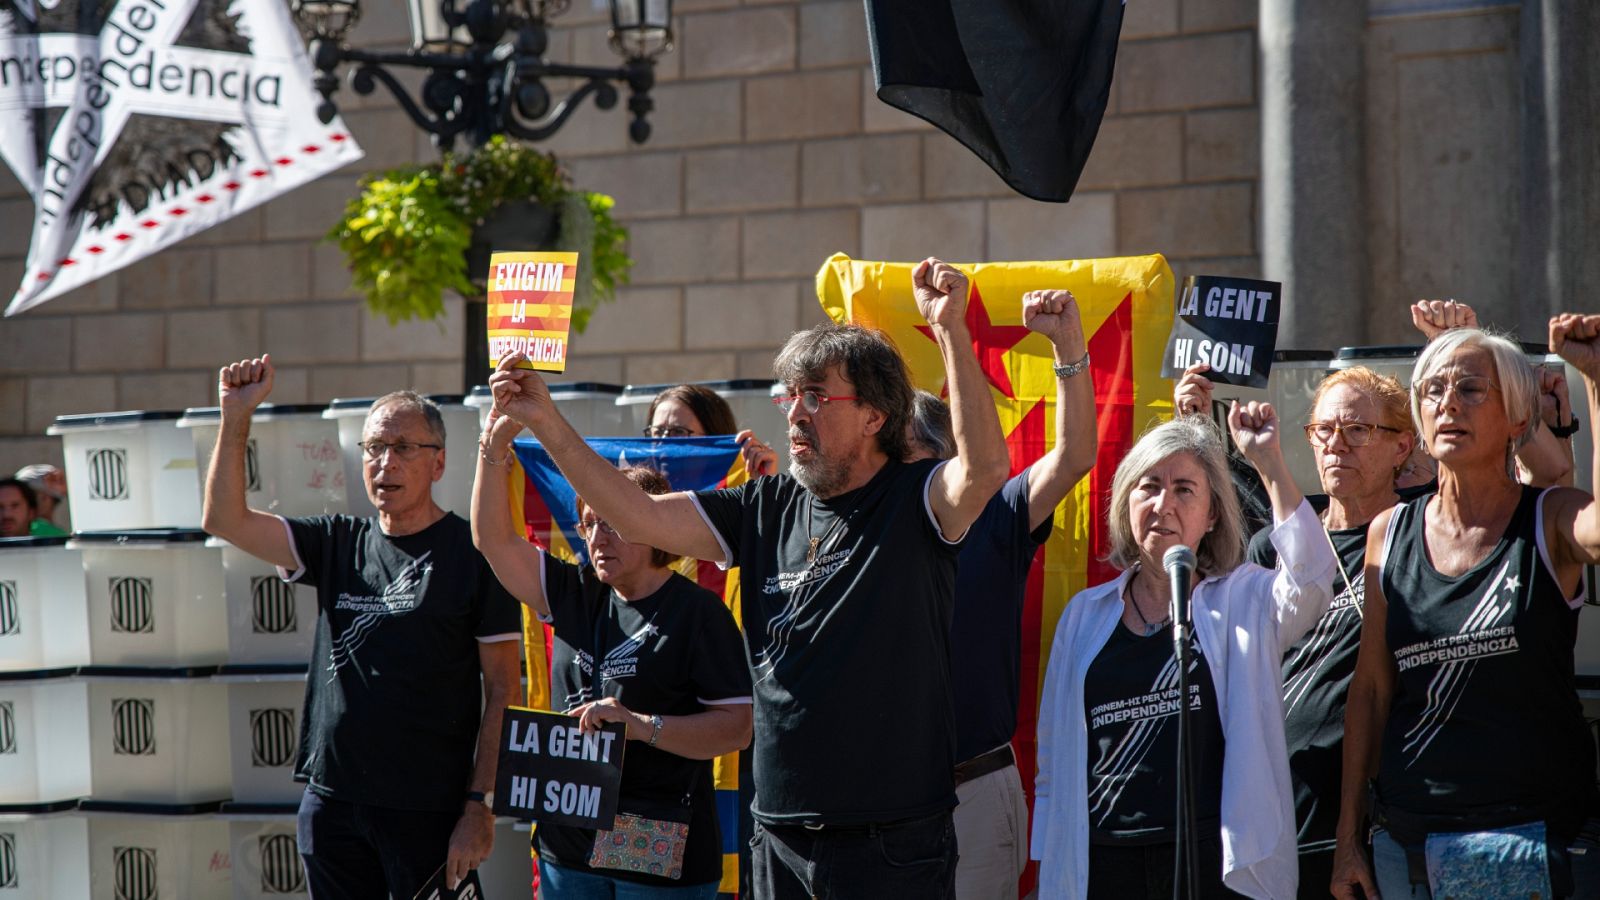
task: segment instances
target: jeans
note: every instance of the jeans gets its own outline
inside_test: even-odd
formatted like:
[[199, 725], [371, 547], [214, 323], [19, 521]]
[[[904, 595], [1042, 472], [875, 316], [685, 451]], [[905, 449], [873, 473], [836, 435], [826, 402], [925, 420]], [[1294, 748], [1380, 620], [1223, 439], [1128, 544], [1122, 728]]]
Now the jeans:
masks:
[[767, 825], [757, 822], [751, 842], [753, 893], [756, 900], [881, 900], [885, 898], [917, 898], [921, 900], [953, 900], [958, 845], [950, 811], [923, 818], [885, 825], [809, 828], [802, 825]]
[[411, 900], [447, 861], [449, 839], [460, 814], [390, 809], [340, 801], [305, 790], [297, 816], [297, 839], [307, 878], [308, 894], [314, 900]]
[[667, 887], [643, 884], [609, 876], [598, 872], [562, 866], [541, 859], [539, 863], [541, 900], [646, 900], [651, 897], [666, 900], [714, 900], [718, 892], [718, 881], [697, 885]]
[[[1427, 884], [1412, 885], [1404, 847], [1381, 828], [1374, 833], [1372, 843], [1372, 861], [1374, 877], [1383, 900], [1433, 900], [1431, 890]], [[1596, 838], [1600, 830], [1600, 820], [1590, 819], [1580, 836], [1570, 844], [1569, 855], [1576, 892], [1566, 896], [1584, 899], [1600, 897], [1600, 839]]]
[[[1091, 900], [1170, 900], [1174, 895], [1174, 862], [1176, 842], [1129, 846], [1091, 844], [1089, 855], [1089, 875], [1086, 896]], [[1240, 896], [1222, 885], [1221, 838], [1211, 837], [1197, 840], [1199, 897], [1208, 900]]]

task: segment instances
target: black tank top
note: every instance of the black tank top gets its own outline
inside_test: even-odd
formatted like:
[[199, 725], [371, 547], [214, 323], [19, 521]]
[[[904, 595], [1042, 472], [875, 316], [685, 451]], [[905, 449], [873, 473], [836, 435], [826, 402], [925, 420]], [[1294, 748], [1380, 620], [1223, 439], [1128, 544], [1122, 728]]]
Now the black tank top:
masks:
[[1430, 498], [1420, 498], [1396, 508], [1388, 533], [1381, 582], [1387, 604], [1386, 637], [1399, 671], [1382, 746], [1377, 788], [1384, 807], [1435, 822], [1433, 830], [1485, 829], [1542, 819], [1569, 822], [1595, 809], [1595, 749], [1586, 729], [1573, 675], [1577, 612], [1566, 600], [1542, 549], [1541, 491], [1526, 487], [1501, 539], [1484, 560], [1458, 577], [1445, 577], [1433, 567], [1424, 543], [1424, 512]]

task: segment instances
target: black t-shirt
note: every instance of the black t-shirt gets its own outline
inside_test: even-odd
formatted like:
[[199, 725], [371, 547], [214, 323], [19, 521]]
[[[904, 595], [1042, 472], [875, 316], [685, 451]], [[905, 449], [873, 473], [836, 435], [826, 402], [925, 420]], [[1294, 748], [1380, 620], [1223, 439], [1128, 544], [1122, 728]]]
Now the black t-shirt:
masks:
[[[1088, 809], [1091, 840], [1098, 843], [1153, 844], [1176, 840], [1178, 676], [1171, 624], [1150, 636], [1137, 636], [1120, 623], [1087, 669], [1084, 686], [1084, 705], [1089, 747]], [[1191, 639], [1190, 680], [1190, 726], [1194, 729], [1195, 817], [1203, 830], [1215, 835], [1219, 826], [1224, 739], [1211, 673], [1197, 641]]]
[[[949, 661], [952, 596], [959, 545], [940, 535], [927, 496], [927, 484], [940, 461], [925, 460], [912, 463], [888, 462], [864, 487], [827, 500], [819, 500], [788, 476], [764, 477], [731, 489], [694, 494], [711, 526], [727, 550], [728, 564], [740, 567], [744, 625], [754, 681], [755, 713], [753, 815], [761, 822], [851, 824], [895, 821], [931, 815], [954, 807], [954, 729]], [[815, 560], [806, 558], [815, 538]]]
[[1537, 548], [1542, 526], [1536, 511], [1540, 490], [1524, 486], [1521, 500], [1496, 547], [1479, 563], [1456, 578], [1442, 575], [1432, 565], [1423, 536], [1427, 497], [1396, 508], [1385, 550], [1382, 585], [1387, 604], [1386, 637], [1399, 673], [1379, 756], [1378, 789], [1385, 805], [1435, 823], [1428, 830], [1481, 830], [1546, 818], [1571, 828], [1596, 810], [1594, 745], [1576, 694], [1573, 659], [1578, 617]]
[[[556, 711], [568, 711], [592, 700], [592, 675], [596, 627], [600, 623], [602, 696], [612, 697], [635, 713], [680, 716], [700, 713], [709, 705], [750, 702], [750, 676], [738, 627], [721, 598], [675, 573], [656, 592], [631, 602], [620, 599], [586, 567], [580, 568], [544, 555], [543, 582], [555, 640], [551, 658], [552, 704]], [[661, 886], [705, 884], [721, 880], [722, 846], [716, 810], [711, 760], [691, 760], [635, 740], [627, 743], [623, 759], [620, 811], [656, 818], [691, 795], [692, 815], [681, 880], [607, 869], [601, 871], [609, 877]], [[537, 830], [540, 856], [563, 866], [587, 870], [596, 831], [561, 825], [540, 825]]]
[[1016, 731], [1021, 657], [1021, 629], [1027, 579], [1036, 551], [1049, 536], [1053, 523], [1048, 519], [1036, 530], [1029, 529], [1028, 482], [1031, 468], [1010, 479], [989, 503], [971, 528], [958, 557], [951, 648], [951, 665], [956, 723], [956, 758], [959, 763], [1008, 743]]
[[[1343, 571], [1334, 581], [1335, 598], [1314, 627], [1284, 654], [1282, 673], [1284, 688], [1285, 730], [1294, 790], [1299, 847], [1304, 852], [1332, 850], [1339, 811], [1345, 710], [1349, 685], [1356, 665], [1363, 617], [1365, 560], [1368, 526], [1328, 531]], [[1278, 558], [1267, 527], [1253, 536], [1248, 549], [1248, 560], [1268, 568], [1276, 568]], [[1326, 508], [1326, 498], [1319, 498], [1318, 510]]]
[[397, 809], [459, 812], [470, 779], [482, 709], [478, 640], [520, 638], [521, 607], [502, 587], [472, 543], [469, 524], [450, 513], [416, 534], [392, 537], [384, 534], [376, 519], [340, 515], [287, 520], [302, 570], [288, 579], [316, 584], [319, 606], [295, 778], [323, 796]]

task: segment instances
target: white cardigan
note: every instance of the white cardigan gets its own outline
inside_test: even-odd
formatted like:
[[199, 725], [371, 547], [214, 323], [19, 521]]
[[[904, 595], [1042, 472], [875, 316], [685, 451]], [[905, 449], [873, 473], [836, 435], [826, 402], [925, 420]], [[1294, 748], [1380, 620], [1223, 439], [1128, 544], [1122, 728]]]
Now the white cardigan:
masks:
[[[1281, 657], [1327, 610], [1337, 563], [1330, 543], [1310, 505], [1304, 502], [1287, 520], [1276, 524], [1271, 536], [1281, 562], [1275, 571], [1247, 562], [1223, 576], [1205, 578], [1196, 586], [1192, 603], [1195, 634], [1212, 673], [1226, 745], [1220, 811], [1224, 885], [1235, 891], [1261, 900], [1293, 900], [1297, 886], [1297, 833], [1285, 739], [1281, 681]], [[1088, 743], [1082, 691], [1087, 670], [1122, 618], [1122, 593], [1131, 571], [1110, 582], [1081, 591], [1069, 603], [1054, 636], [1039, 712], [1035, 796], [1030, 856], [1040, 862], [1039, 898], [1077, 900], [1087, 893], [1090, 838], [1087, 801]]]

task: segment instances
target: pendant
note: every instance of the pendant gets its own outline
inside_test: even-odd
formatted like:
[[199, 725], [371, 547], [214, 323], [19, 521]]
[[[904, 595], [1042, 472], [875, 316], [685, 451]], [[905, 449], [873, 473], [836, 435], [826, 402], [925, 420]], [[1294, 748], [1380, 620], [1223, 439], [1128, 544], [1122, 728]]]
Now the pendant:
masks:
[[807, 563], [814, 563], [821, 542], [821, 538], [811, 537], [809, 540], [809, 547], [806, 558]]

